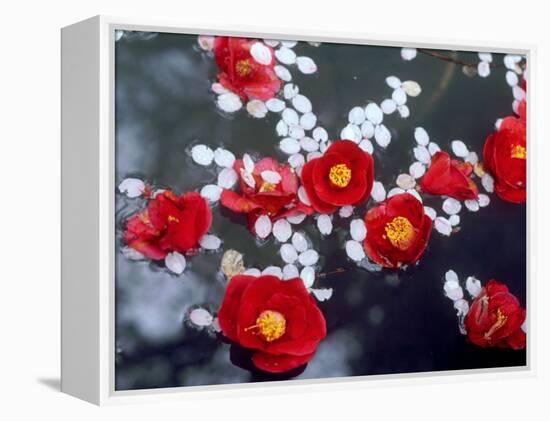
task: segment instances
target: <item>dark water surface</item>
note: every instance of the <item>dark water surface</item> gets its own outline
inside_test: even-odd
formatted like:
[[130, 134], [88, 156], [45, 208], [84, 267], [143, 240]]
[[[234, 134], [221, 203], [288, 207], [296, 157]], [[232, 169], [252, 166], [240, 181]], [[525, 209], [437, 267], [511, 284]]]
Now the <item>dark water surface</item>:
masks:
[[[453, 303], [442, 294], [444, 272], [453, 268], [462, 280], [473, 274], [484, 283], [492, 277], [506, 283], [524, 306], [526, 298], [526, 206], [506, 203], [491, 194], [491, 204], [477, 213], [461, 211], [461, 231], [449, 238], [433, 232], [427, 249], [418, 266], [403, 272], [384, 271], [374, 274], [358, 268], [347, 258], [343, 245], [348, 236], [349, 219], [334, 218], [335, 231], [323, 240], [311, 219], [300, 228], [308, 232], [321, 256], [321, 272], [329, 272], [343, 266], [348, 271], [316, 280], [316, 287], [334, 288], [333, 298], [318, 304], [326, 317], [328, 334], [305, 369], [294, 378], [299, 379], [497, 367], [521, 366], [526, 364], [526, 351], [482, 349], [468, 343], [459, 332]], [[116, 45], [116, 182], [134, 175], [157, 186], [169, 187], [179, 193], [194, 190], [216, 181], [216, 169], [200, 167], [192, 162], [187, 152], [194, 143], [225, 147], [240, 157], [245, 152], [286, 160], [286, 156], [276, 149], [280, 139], [274, 131], [280, 115], [271, 113], [262, 119], [252, 119], [244, 109], [229, 118], [217, 110], [210, 86], [218, 70], [213, 59], [197, 49], [196, 36], [161, 34], [150, 39], [122, 38]], [[493, 131], [495, 119], [511, 114], [512, 92], [505, 80], [505, 67], [496, 68], [488, 78], [464, 76], [461, 66], [421, 54], [411, 62], [403, 61], [397, 48], [324, 44], [316, 48], [306, 43], [295, 46], [295, 52], [312, 57], [320, 69], [315, 75], [304, 75], [292, 70], [293, 80], [311, 101], [319, 122], [335, 140], [348, 122], [348, 111], [354, 106], [389, 97], [392, 90], [384, 82], [388, 75], [419, 82], [423, 91], [419, 97], [408, 99], [411, 116], [402, 120], [397, 112], [384, 118], [384, 123], [392, 132], [392, 144], [384, 151], [375, 145], [375, 178], [389, 186], [401, 172], [407, 172], [412, 159], [414, 127], [422, 126], [443, 149], [450, 151], [450, 140], [460, 139], [481, 156], [484, 139]], [[192, 305], [203, 304], [215, 312], [221, 301], [226, 286], [217, 274], [223, 250], [189, 258], [185, 274], [178, 278], [156, 264], [128, 261], [118, 251], [116, 263], [116, 390], [262, 381], [281, 378], [243, 369], [236, 365], [247, 359], [221, 340], [205, 331], [193, 330], [183, 323], [184, 314]], [[212, 232], [224, 240], [224, 250], [233, 248], [244, 254], [247, 268], [282, 264], [273, 237], [260, 247], [247, 229], [244, 218], [215, 206]], [[120, 237], [125, 219], [145, 204], [142, 199], [129, 199], [116, 194], [117, 248], [123, 246]], [[477, 54], [461, 53], [461, 59], [478, 62]], [[442, 200], [424, 201], [440, 211]], [[494, 54], [494, 62], [502, 64], [502, 56]]]

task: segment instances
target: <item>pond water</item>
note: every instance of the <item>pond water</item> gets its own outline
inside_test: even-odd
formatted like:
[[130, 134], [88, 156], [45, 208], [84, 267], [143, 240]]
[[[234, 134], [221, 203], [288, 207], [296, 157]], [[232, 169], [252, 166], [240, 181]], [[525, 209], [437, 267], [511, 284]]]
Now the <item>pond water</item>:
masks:
[[[116, 194], [117, 255], [116, 260], [116, 390], [250, 382], [286, 379], [303, 379], [514, 366], [526, 365], [526, 352], [507, 349], [483, 349], [469, 343], [459, 332], [456, 311], [443, 292], [444, 274], [451, 268], [462, 278], [473, 275], [484, 282], [492, 278], [505, 282], [525, 307], [526, 297], [526, 206], [508, 203], [491, 194], [491, 204], [478, 212], [461, 212], [460, 231], [448, 238], [434, 231], [418, 266], [402, 271], [383, 270], [373, 273], [357, 267], [347, 256], [343, 245], [349, 236], [349, 220], [334, 218], [334, 232], [323, 239], [312, 218], [301, 225], [320, 254], [319, 272], [328, 274], [317, 279], [316, 288], [333, 288], [332, 298], [318, 304], [326, 318], [328, 334], [307, 366], [283, 375], [271, 375], [251, 368], [247, 354], [205, 330], [195, 329], [183, 320], [191, 306], [202, 305], [215, 313], [223, 297], [226, 283], [218, 271], [224, 250], [234, 249], [242, 253], [247, 267], [283, 266], [278, 253], [280, 245], [272, 237], [261, 243], [247, 230], [246, 219], [214, 204], [212, 232], [223, 240], [223, 248], [216, 252], [202, 253], [188, 260], [185, 273], [177, 277], [155, 262], [127, 260], [120, 251], [125, 220], [145, 205], [145, 201]], [[273, 156], [283, 163], [288, 157], [277, 148], [280, 139], [274, 129], [281, 116], [272, 112], [260, 119], [253, 118], [243, 109], [229, 116], [218, 109], [210, 87], [218, 71], [213, 57], [198, 48], [196, 35], [158, 34], [147, 36], [126, 35], [116, 42], [116, 184], [128, 177], [138, 177], [154, 185], [183, 193], [216, 182], [217, 168], [197, 166], [188, 152], [195, 143], [226, 147], [236, 155]], [[512, 92], [505, 79], [506, 67], [495, 67], [487, 78], [465, 76], [460, 65], [420, 53], [413, 61], [403, 61], [399, 48], [299, 43], [293, 51], [313, 58], [319, 70], [310, 76], [293, 71], [293, 80], [310, 99], [319, 122], [335, 140], [347, 123], [350, 108], [372, 101], [378, 102], [392, 94], [384, 80], [390, 75], [420, 83], [422, 94], [408, 100], [411, 116], [402, 119], [397, 112], [384, 118], [393, 140], [385, 150], [374, 145], [375, 178], [388, 186], [413, 163], [414, 127], [422, 126], [442, 148], [450, 151], [450, 141], [460, 139], [481, 157], [484, 140], [493, 131], [496, 119], [512, 114]], [[476, 64], [479, 60], [477, 54], [461, 52], [459, 58]], [[441, 199], [427, 197], [424, 203], [441, 210]], [[373, 205], [372, 199], [355, 211], [360, 216]], [[502, 55], [493, 54], [493, 63], [502, 63]]]

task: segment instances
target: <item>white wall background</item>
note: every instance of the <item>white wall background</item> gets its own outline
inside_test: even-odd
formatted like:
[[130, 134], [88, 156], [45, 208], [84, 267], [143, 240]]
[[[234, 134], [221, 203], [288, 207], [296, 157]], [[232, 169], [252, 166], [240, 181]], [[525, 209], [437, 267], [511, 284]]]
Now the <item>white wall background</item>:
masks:
[[[299, 419], [437, 419], [453, 420], [476, 419], [544, 419], [540, 412], [548, 414], [549, 366], [549, 322], [550, 278], [547, 267], [549, 226], [545, 223], [549, 208], [547, 181], [550, 136], [546, 124], [549, 107], [544, 98], [548, 91], [550, 70], [549, 13], [543, 9], [546, 2], [458, 0], [452, 2], [408, 0], [374, 1], [334, 1], [258, 0], [254, 1], [216, 0], [176, 1], [158, 0], [32, 1], [4, 1], [1, 7], [0, 122], [0, 225], [1, 271], [0, 316], [0, 420], [55, 418], [63, 420], [122, 419], [140, 420], [161, 419], [222, 419], [231, 418], [264, 420]], [[195, 402], [97, 408], [57, 392], [59, 371], [59, 276], [60, 184], [59, 97], [60, 27], [99, 13], [215, 23], [243, 23], [268, 26], [356, 31], [384, 35], [455, 38], [464, 41], [528, 42], [538, 45], [537, 63], [531, 63], [530, 70], [535, 79], [529, 88], [529, 105], [537, 124], [532, 126], [538, 154], [530, 154], [531, 163], [536, 163], [536, 189], [531, 199], [538, 218], [531, 227], [537, 253], [533, 255], [533, 282], [536, 287], [536, 350], [537, 373], [535, 377], [517, 380], [451, 381], [415, 381], [405, 385], [335, 391], [319, 394], [309, 393], [220, 400], [213, 403], [201, 400]]]

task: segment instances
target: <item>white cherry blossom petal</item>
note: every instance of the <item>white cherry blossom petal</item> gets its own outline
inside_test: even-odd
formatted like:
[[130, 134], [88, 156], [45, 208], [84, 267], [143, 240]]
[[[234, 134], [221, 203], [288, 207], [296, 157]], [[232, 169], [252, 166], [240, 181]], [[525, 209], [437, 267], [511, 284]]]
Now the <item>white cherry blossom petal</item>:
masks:
[[357, 106], [353, 108], [350, 111], [348, 115], [348, 119], [349, 123], [357, 125], [361, 125], [365, 120], [366, 119], [365, 112], [364, 108], [362, 107]]
[[166, 255], [165, 260], [165, 264], [168, 269], [172, 272], [178, 275], [182, 274], [184, 272], [186, 265], [186, 260], [184, 256], [178, 252], [171, 252]]
[[506, 80], [509, 86], [512, 87], [518, 85], [519, 81], [517, 74], [513, 71], [507, 71], [506, 76]]
[[300, 274], [300, 278], [301, 278], [306, 288], [310, 288], [314, 284], [315, 278], [315, 273], [314, 268], [310, 266], [305, 266], [302, 270]]
[[292, 234], [292, 229], [290, 223], [285, 219], [279, 219], [273, 224], [273, 228], [272, 230], [273, 234], [277, 240], [283, 243], [288, 241]]
[[428, 145], [428, 150], [431, 156], [432, 156], [438, 152], [442, 150], [441, 149], [437, 143], [431, 142]]
[[298, 258], [298, 254], [296, 250], [291, 244], [287, 243], [286, 243], [282, 245], [280, 249], [280, 253], [282, 258], [285, 263], [290, 264], [294, 263]]
[[211, 90], [215, 93], [219, 95], [226, 93], [227, 93], [231, 92], [225, 88], [221, 83], [217, 82], [216, 82], [211, 85]]
[[297, 140], [302, 138], [305, 136], [305, 132], [303, 128], [301, 126], [297, 125], [290, 125], [289, 128], [289, 136], [292, 138], [297, 139]]
[[401, 87], [408, 96], [415, 97], [419, 95], [422, 91], [421, 87], [416, 81], [408, 80], [404, 82], [403, 82], [401, 86]]
[[221, 148], [217, 148], [214, 153], [214, 160], [217, 165], [221, 167], [232, 168], [234, 164], [235, 160], [235, 155], [231, 152], [225, 149]]
[[454, 227], [460, 224], [460, 216], [457, 214], [452, 214], [454, 215], [450, 215], [448, 219], [451, 225]]
[[354, 208], [354, 207], [350, 205], [348, 205], [341, 207], [339, 210], [339, 216], [342, 218], [348, 218], [353, 214]]
[[280, 99], [276, 98], [272, 98], [268, 100], [267, 100], [265, 104], [268, 110], [272, 112], [276, 112], [277, 113], [283, 111], [286, 107], [286, 106], [285, 102]]
[[284, 278], [283, 277], [282, 269], [280, 267], [276, 266], [267, 266], [261, 273], [261, 275], [268, 275], [276, 277], [280, 279]]
[[421, 197], [417, 190], [413, 189], [407, 189], [406, 192], [414, 197], [421, 203], [423, 202]]
[[407, 100], [407, 96], [404, 90], [400, 88], [398, 88], [393, 91], [392, 95], [392, 99], [398, 106], [403, 105], [405, 104]]
[[388, 199], [398, 194], [401, 194], [406, 192], [405, 190], [399, 187], [395, 187], [388, 191], [386, 198], [388, 198]]
[[385, 79], [387, 85], [392, 88], [395, 89], [399, 88], [401, 85], [401, 80], [395, 76], [390, 76]]
[[420, 162], [416, 161], [409, 167], [409, 171], [410, 175], [416, 179], [417, 179], [421, 177], [425, 174], [426, 169], [425, 165]]
[[467, 156], [464, 160], [469, 163], [473, 165], [477, 164], [479, 160], [479, 158], [476, 152], [472, 151], [470, 151]]
[[309, 246], [309, 242], [303, 234], [299, 232], [295, 232], [292, 236], [292, 241], [291, 239], [292, 244], [297, 251], [299, 252], [303, 252], [307, 250]]
[[219, 187], [227, 189], [231, 189], [238, 181], [238, 175], [236, 171], [232, 168], [223, 168], [218, 175], [217, 183]]
[[263, 65], [270, 65], [273, 59], [271, 49], [262, 43], [260, 42], [255, 42], [250, 49], [250, 53], [254, 60], [259, 63]]
[[145, 191], [146, 187], [145, 183], [141, 180], [136, 178], [126, 178], [119, 184], [118, 188], [120, 193], [125, 194], [129, 198], [135, 198], [140, 197], [143, 193]]
[[427, 146], [429, 143], [429, 136], [425, 129], [421, 127], [416, 127], [415, 129], [414, 136], [417, 143], [422, 146]]
[[333, 226], [332, 221], [330, 216], [325, 214], [321, 214], [317, 219], [317, 226], [319, 230], [322, 235], [330, 235], [332, 232]]
[[460, 202], [458, 200], [449, 197], [443, 201], [442, 207], [443, 211], [449, 215], [453, 215], [459, 213], [462, 207]]
[[454, 302], [453, 306], [457, 311], [457, 316], [462, 317], [467, 315], [469, 311], [469, 305], [467, 301], [463, 299], [459, 299], [455, 301]]
[[301, 139], [299, 143], [302, 149], [307, 152], [314, 152], [318, 150], [319, 148], [319, 144], [315, 140], [311, 138], [306, 136]]
[[411, 189], [415, 187], [416, 183], [415, 179], [409, 174], [401, 174], [397, 177], [396, 182], [397, 186], [406, 190]]
[[490, 65], [489, 63], [484, 61], [480, 61], [478, 64], [477, 69], [479, 76], [485, 78], [489, 76], [491, 72]]
[[364, 248], [363, 248], [362, 244], [354, 240], [348, 240], [346, 243], [345, 247], [347, 256], [351, 259], [357, 262], [360, 262], [365, 256]]
[[188, 316], [190, 322], [199, 327], [206, 327], [212, 325], [214, 318], [206, 309], [202, 308], [195, 308], [190, 312]]
[[297, 267], [293, 264], [288, 264], [283, 267], [282, 273], [283, 271], [283, 279], [286, 280], [297, 278], [299, 277], [299, 271]]
[[278, 172], [270, 170], [265, 170], [261, 172], [261, 176], [263, 180], [264, 181], [271, 184], [279, 184], [281, 180], [281, 176]]
[[206, 185], [200, 190], [200, 195], [206, 199], [211, 203], [215, 203], [215, 202], [219, 201], [221, 195], [222, 189], [222, 188], [218, 186], [213, 184], [208, 184], [210, 185]]
[[217, 101], [217, 106], [223, 111], [228, 113], [232, 113], [237, 111], [241, 109], [243, 105], [239, 96], [231, 92], [227, 92], [222, 94], [218, 96]]
[[257, 118], [263, 118], [267, 115], [268, 110], [264, 102], [260, 100], [254, 99], [255, 100], [251, 100], [247, 103], [246, 108], [248, 112], [252, 117]]
[[261, 275], [261, 271], [259, 269], [255, 268], [247, 268], [243, 273], [243, 274], [251, 276], [258, 277]]
[[358, 146], [364, 151], [371, 155], [373, 154], [374, 148], [372, 142], [368, 139], [362, 139], [359, 143], [359, 145]]
[[322, 302], [328, 300], [332, 297], [333, 293], [333, 288], [324, 288], [320, 289], [310, 289], [311, 292], [315, 297], [318, 301]]
[[203, 144], [199, 144], [194, 146], [191, 151], [191, 155], [194, 162], [198, 164], [203, 166], [207, 166], [211, 164], [214, 158], [214, 153], [211, 148]]
[[478, 197], [478, 203], [480, 207], [485, 207], [489, 205], [490, 201], [490, 199], [488, 195], [484, 194], [479, 194]]
[[380, 106], [384, 114], [391, 114], [396, 111], [397, 107], [397, 106], [396, 102], [392, 99], [384, 99], [380, 105]]
[[281, 65], [275, 65], [274, 70], [278, 78], [286, 82], [288, 82], [292, 80], [292, 78], [291, 74], [287, 68]]
[[318, 262], [319, 258], [318, 252], [312, 249], [309, 249], [299, 254], [298, 259], [301, 265], [306, 266], [312, 266], [316, 264]]
[[414, 59], [415, 58], [417, 54], [417, 50], [414, 48], [402, 48], [401, 51], [401, 55], [402, 59], [406, 61], [410, 61]]
[[386, 196], [386, 192], [384, 187], [382, 183], [378, 181], [374, 181], [372, 189], [371, 192], [371, 196], [375, 202], [381, 202], [385, 200]]
[[378, 145], [384, 148], [388, 146], [390, 144], [391, 140], [391, 134], [387, 128], [382, 124], [379, 125], [375, 127], [375, 139]]
[[298, 114], [294, 109], [290, 108], [286, 108], [282, 113], [282, 118], [283, 120], [288, 126], [297, 125], [299, 124], [299, 118]]
[[313, 131], [312, 135], [315, 140], [319, 142], [324, 142], [328, 140], [328, 134], [326, 130], [322, 127], [316, 127]]
[[278, 61], [279, 61], [284, 64], [292, 64], [296, 62], [296, 55], [294, 51], [287, 47], [283, 46], [281, 47], [275, 51], [275, 55]]
[[204, 249], [209, 250], [215, 250], [219, 249], [222, 243], [221, 239], [214, 235], [207, 234], [202, 237], [199, 241], [200, 246]]
[[308, 113], [312, 111], [312, 105], [310, 100], [305, 96], [301, 94], [296, 94], [292, 99], [292, 104], [293, 106], [298, 112], [303, 113]]
[[287, 221], [292, 224], [296, 225], [302, 223], [305, 219], [307, 216], [305, 213], [301, 212], [297, 212], [293, 214], [286, 217]]
[[353, 124], [349, 124], [341, 131], [340, 136], [342, 140], [350, 140], [356, 142], [354, 143], [358, 143], [361, 139], [361, 133], [359, 127]]
[[481, 181], [482, 185], [487, 192], [490, 193], [494, 192], [494, 179], [489, 173], [486, 173], [481, 177]]
[[301, 166], [305, 163], [305, 159], [303, 155], [299, 153], [290, 156], [287, 161], [292, 168], [296, 168]]
[[276, 131], [278, 136], [283, 137], [288, 135], [288, 125], [283, 121], [285, 120], [281, 120], [277, 123], [276, 127]]
[[410, 115], [410, 111], [407, 105], [401, 105], [397, 107], [397, 109], [402, 119], [403, 118], [408, 118]]
[[366, 117], [372, 124], [377, 125], [381, 124], [383, 120], [383, 113], [379, 106], [374, 103], [370, 103], [365, 107], [365, 111]]
[[472, 276], [471, 276], [467, 278], [466, 283], [466, 289], [472, 298], [476, 298], [479, 294], [481, 292], [482, 286], [481, 288], [481, 283], [479, 280]]
[[317, 66], [313, 60], [310, 57], [300, 56], [296, 58], [296, 63], [298, 67], [299, 70], [304, 74], [311, 74], [316, 72], [317, 70]]
[[270, 218], [266, 215], [262, 215], [256, 220], [255, 225], [255, 230], [256, 234], [258, 237], [263, 239], [268, 237], [271, 232], [272, 228], [272, 224]]
[[436, 210], [430, 207], [426, 206], [425, 205], [424, 210], [425, 214], [432, 219], [432, 221], [436, 219], [437, 215]]
[[358, 242], [362, 242], [366, 238], [367, 232], [367, 230], [364, 221], [361, 219], [355, 219], [351, 221], [350, 226], [350, 232], [352, 239]]
[[428, 150], [425, 146], [418, 146], [413, 149], [413, 151], [414, 155], [417, 161], [427, 165], [430, 164], [431, 160], [431, 156]]
[[310, 130], [314, 128], [317, 122], [317, 118], [316, 115], [311, 112], [307, 112], [300, 117], [299, 124], [304, 130]]
[[480, 207], [478, 202], [475, 200], [465, 200], [464, 203], [467, 209], [472, 212], [476, 212], [478, 211]]
[[463, 141], [457, 140], [455, 140], [451, 142], [452, 152], [458, 157], [464, 158], [468, 156], [469, 152], [467, 147], [466, 146]]
[[301, 146], [300, 148], [300, 143], [295, 139], [288, 137], [280, 141], [279, 146], [281, 150], [285, 153], [289, 155], [292, 155], [297, 153], [300, 152]]
[[122, 255], [126, 258], [130, 260], [136, 261], [145, 260], [146, 258], [143, 254], [132, 248], [130, 247], [126, 246], [121, 249], [121, 251]]
[[311, 203], [306, 191], [304, 187], [302, 186], [300, 186], [298, 190], [298, 197], [301, 202], [308, 206], [311, 206]]
[[434, 221], [434, 228], [441, 234], [446, 236], [450, 236], [452, 232], [452, 226], [448, 219], [447, 219], [443, 217], [436, 217]]
[[372, 122], [368, 120], [361, 125], [361, 132], [363, 137], [369, 139], [373, 137], [374, 136], [375, 128]]

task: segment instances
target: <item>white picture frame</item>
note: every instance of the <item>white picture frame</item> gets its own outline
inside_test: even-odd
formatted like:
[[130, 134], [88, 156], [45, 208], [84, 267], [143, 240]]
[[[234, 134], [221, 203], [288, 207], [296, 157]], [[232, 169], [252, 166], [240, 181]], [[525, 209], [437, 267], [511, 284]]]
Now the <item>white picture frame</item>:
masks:
[[[114, 391], [114, 384], [114, 114], [114, 39], [116, 30], [135, 30], [192, 34], [216, 34], [356, 44], [515, 53], [526, 55], [530, 66], [528, 84], [532, 85], [537, 53], [533, 45], [500, 45], [493, 43], [463, 43], [453, 40], [440, 40], [395, 38], [391, 39], [356, 33], [335, 33], [327, 30], [322, 33], [301, 30], [283, 31], [273, 28], [259, 29], [242, 25], [225, 25], [221, 27], [190, 25], [172, 22], [97, 16], [62, 29], [62, 266], [62, 391], [98, 405], [174, 399], [188, 399], [250, 395], [254, 394], [325, 390], [330, 388], [373, 387], [390, 384], [426, 382], [428, 378], [439, 382], [462, 381], [466, 375], [470, 378], [507, 378], [531, 376], [535, 374], [533, 337], [528, 335], [527, 366], [518, 368], [469, 370], [429, 373], [353, 377], [249, 384], [189, 387], [128, 391]], [[528, 253], [527, 302], [529, 331], [533, 332], [531, 315], [536, 312]], [[529, 112], [528, 140], [533, 157], [537, 148], [531, 134], [532, 120]], [[532, 206], [528, 200], [528, 233], [532, 217]], [[533, 175], [532, 160], [528, 162], [528, 176]], [[528, 235], [528, 250], [532, 248], [532, 237]]]

